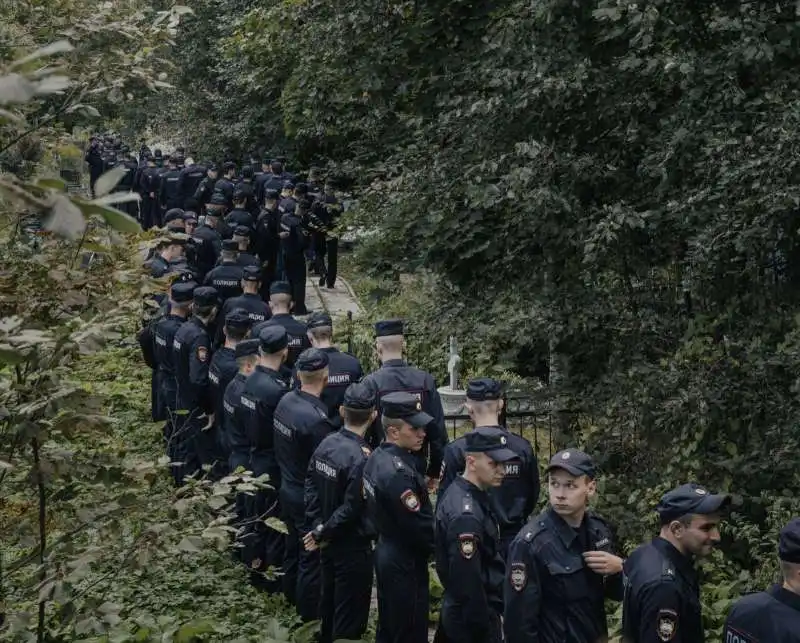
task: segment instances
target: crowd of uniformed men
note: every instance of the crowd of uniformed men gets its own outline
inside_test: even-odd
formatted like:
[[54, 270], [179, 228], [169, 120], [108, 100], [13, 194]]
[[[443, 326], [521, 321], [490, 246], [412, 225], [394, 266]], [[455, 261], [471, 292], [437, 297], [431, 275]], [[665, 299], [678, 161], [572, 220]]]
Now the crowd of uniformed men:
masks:
[[[546, 468], [546, 508], [537, 515], [540, 487], [538, 463], [530, 442], [501, 425], [502, 383], [486, 377], [468, 382], [466, 406], [475, 428], [448, 444], [442, 407], [433, 376], [403, 361], [403, 322], [389, 319], [374, 325], [380, 368], [365, 376], [357, 359], [333, 346], [333, 319], [320, 311], [301, 321], [292, 315], [307, 312], [292, 269], [305, 271], [305, 246], [281, 243], [303, 227], [310, 211], [329, 223], [338, 203], [332, 190], [294, 182], [278, 159], [241, 168], [227, 163], [219, 179], [215, 165], [197, 166], [178, 151], [159, 169], [159, 153], [143, 153], [129, 189], [140, 189], [143, 224], [165, 226], [165, 239], [149, 262], [153, 275], [175, 274], [160, 313], [146, 323], [139, 340], [152, 374], [153, 418], [165, 422], [164, 436], [178, 486], [189, 476], [221, 477], [240, 470], [268, 476], [269, 487], [236, 497], [238, 559], [248, 566], [253, 584], [272, 592], [282, 592], [304, 620], [321, 619], [321, 642], [360, 638], [367, 626], [373, 582], [378, 586], [377, 643], [427, 643], [431, 558], [444, 588], [436, 641], [459, 643], [598, 643], [607, 640], [606, 598], [623, 602], [623, 639], [631, 643], [666, 641], [701, 643], [705, 640], [695, 559], [709, 554], [720, 538], [718, 527], [730, 498], [687, 483], [665, 494], [657, 507], [661, 533], [623, 560], [618, 554], [611, 526], [587, 508], [597, 489], [594, 459], [574, 447], [555, 453]], [[725, 643], [800, 643], [800, 518], [783, 529], [778, 547], [783, 581], [734, 605], [722, 636]], [[267, 525], [268, 518], [282, 519], [288, 535]], [[186, 253], [188, 242], [176, 230], [194, 237], [194, 252]]]

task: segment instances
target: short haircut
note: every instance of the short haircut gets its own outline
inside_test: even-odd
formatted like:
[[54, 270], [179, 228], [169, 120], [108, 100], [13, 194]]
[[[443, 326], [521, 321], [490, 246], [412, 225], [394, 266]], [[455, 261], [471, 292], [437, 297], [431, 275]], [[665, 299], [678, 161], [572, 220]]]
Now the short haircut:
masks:
[[236, 259], [238, 250], [231, 250], [223, 249], [220, 254], [221, 258], [226, 259]]
[[668, 525], [674, 521], [677, 521], [687, 528], [691, 525], [693, 519], [696, 514], [685, 514], [677, 518], [670, 518], [660, 517], [660, 524], [662, 527]]
[[192, 308], [193, 301], [180, 302], [176, 302], [170, 299], [170, 309], [176, 310], [187, 311]]
[[494, 400], [472, 400], [467, 397], [465, 404], [475, 412], [480, 413], [491, 413], [499, 411], [500, 399]]
[[195, 302], [193, 305], [193, 310], [194, 314], [200, 317], [205, 318], [210, 316], [216, 306], [215, 304], [210, 305], [206, 306], [201, 306]]
[[800, 563], [794, 563], [787, 561], [779, 560], [780, 567], [783, 578], [787, 580], [794, 576], [800, 575]]
[[297, 375], [302, 384], [315, 384], [327, 379], [328, 373], [328, 367], [313, 371], [298, 371]]
[[394, 352], [398, 352], [402, 350], [403, 340], [403, 335], [392, 335], [390, 336], [377, 337], [377, 342], [378, 346], [382, 347], [386, 350]]
[[345, 424], [356, 427], [361, 427], [367, 424], [370, 420], [373, 409], [352, 409], [344, 406], [342, 406]]
[[233, 326], [226, 325], [224, 327], [224, 332], [227, 338], [233, 341], [240, 341], [244, 339], [247, 335], [250, 329], [245, 327], [245, 328]]
[[236, 358], [237, 367], [241, 370], [246, 366], [255, 366], [258, 359], [258, 355], [247, 355]]
[[332, 327], [328, 326], [322, 326], [309, 329], [309, 333], [314, 339], [318, 341], [331, 340], [333, 336], [333, 331]]
[[288, 307], [292, 300], [291, 295], [284, 293], [275, 293], [270, 295], [270, 301], [276, 304], [283, 305]]
[[384, 432], [388, 432], [388, 428], [402, 428], [404, 425], [404, 421], [400, 419], [389, 418], [382, 414], [381, 419], [381, 424]]

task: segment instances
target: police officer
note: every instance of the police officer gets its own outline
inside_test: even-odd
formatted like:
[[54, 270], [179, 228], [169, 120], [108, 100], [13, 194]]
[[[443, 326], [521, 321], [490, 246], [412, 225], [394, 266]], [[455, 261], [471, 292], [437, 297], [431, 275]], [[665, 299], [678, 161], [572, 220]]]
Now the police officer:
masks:
[[254, 333], [260, 332], [261, 328], [268, 325], [279, 325], [285, 328], [289, 337], [289, 353], [286, 363], [289, 377], [299, 354], [311, 346], [307, 334], [308, 330], [306, 324], [294, 318], [289, 312], [292, 304], [289, 284], [285, 282], [274, 282], [270, 288], [270, 301], [269, 305], [273, 316], [267, 321], [255, 326], [253, 330]]
[[233, 197], [235, 186], [234, 182], [236, 175], [236, 164], [230, 161], [228, 161], [223, 164], [223, 177], [217, 180], [213, 191], [221, 193], [224, 197], [228, 208], [231, 208], [233, 204]]
[[280, 246], [279, 230], [280, 220], [280, 214], [277, 207], [278, 192], [274, 190], [266, 190], [263, 202], [263, 208], [256, 222], [256, 228], [254, 238], [253, 249], [260, 260], [263, 270], [262, 286], [266, 289], [265, 297], [268, 297], [268, 288], [274, 280], [280, 277], [278, 273], [278, 261]]
[[181, 170], [178, 169], [176, 157], [172, 156], [168, 158], [168, 167], [167, 171], [161, 174], [159, 184], [159, 192], [158, 199], [162, 213], [171, 208], [181, 208], [183, 204], [180, 198], [178, 187], [178, 182]]
[[779, 536], [779, 557], [783, 583], [772, 585], [768, 590], [746, 596], [735, 603], [726, 621], [722, 639], [723, 643], [800, 643], [800, 518], [795, 518], [784, 527]]
[[712, 494], [704, 487], [692, 483], [683, 485], [666, 493], [657, 506], [661, 527], [659, 536], [636, 549], [624, 563], [625, 595], [623, 606], [623, 640], [632, 643], [648, 643], [660, 641], [672, 641], [676, 643], [701, 643], [705, 640], [702, 620], [698, 578], [692, 559], [709, 555], [720, 539], [718, 527], [723, 509], [730, 503], [730, 497], [724, 494]]
[[254, 196], [259, 204], [263, 203], [265, 191], [265, 187], [268, 181], [272, 180], [272, 175], [270, 167], [271, 159], [268, 157], [264, 157], [261, 161], [261, 173], [256, 172], [254, 176]]
[[[489, 378], [479, 378], [468, 382], [466, 397], [466, 408], [475, 426], [485, 432], [494, 433], [506, 439], [508, 448], [518, 455], [515, 459], [505, 463], [505, 473], [501, 486], [487, 489], [487, 493], [492, 511], [497, 519], [500, 532], [499, 550], [504, 558], [509, 545], [533, 512], [539, 496], [540, 486], [538, 463], [530, 443], [522, 437], [511, 433], [499, 424], [499, 415], [503, 407], [502, 382]], [[467, 436], [463, 436], [446, 445], [438, 495], [443, 495], [448, 487], [465, 469]]]
[[286, 550], [283, 567], [284, 577], [284, 593], [288, 600], [296, 605], [298, 613], [304, 621], [316, 620], [319, 613], [320, 572], [319, 552], [305, 551], [301, 540], [309, 530], [306, 526], [304, 499], [305, 477], [312, 454], [322, 441], [334, 428], [327, 416], [327, 408], [321, 400], [320, 396], [327, 382], [328, 370], [328, 355], [312, 347], [301, 354], [295, 363], [302, 388], [287, 393], [278, 404], [274, 416], [275, 451], [281, 474], [280, 503], [289, 532], [286, 539]]
[[156, 249], [156, 253], [150, 261], [150, 275], [155, 278], [160, 278], [168, 274], [180, 271], [185, 264], [185, 248], [188, 237], [181, 233], [176, 232], [164, 237], [159, 241]]
[[218, 315], [225, 322], [217, 327], [223, 327], [224, 345], [214, 351], [209, 365], [209, 393], [214, 403], [215, 436], [220, 448], [224, 453], [224, 466], [218, 467], [227, 469], [228, 459], [228, 448], [223, 437], [224, 429], [223, 425], [224, 397], [227, 387], [239, 371], [236, 355], [236, 347], [246, 336], [252, 323], [244, 311], [235, 309], [223, 315]]
[[[260, 286], [260, 269], [253, 266], [247, 266], [242, 269], [242, 277], [241, 286], [243, 291], [241, 295], [227, 299], [223, 306], [221, 315], [223, 319], [231, 310], [240, 309], [246, 312], [253, 325], [266, 321], [272, 316], [269, 306], [263, 301], [258, 293]], [[223, 339], [221, 332], [218, 332], [214, 344], [219, 345]]]
[[186, 200], [194, 197], [198, 189], [205, 178], [207, 173], [206, 167], [196, 164], [193, 158], [189, 157], [186, 160], [185, 167], [180, 171], [177, 188], [180, 207], [186, 207]]
[[437, 572], [444, 588], [443, 602], [436, 640], [440, 643], [447, 641], [462, 643], [497, 643], [501, 641], [500, 615], [503, 609], [503, 591], [504, 563], [499, 547], [499, 531], [487, 491], [498, 488], [502, 482], [506, 463], [517, 459], [517, 454], [508, 448], [508, 438], [503, 433], [490, 429], [478, 428], [465, 436], [465, 469], [462, 476], [458, 476], [437, 503], [435, 521], [435, 555]]
[[608, 631], [604, 604], [605, 598], [622, 600], [622, 559], [615, 555], [612, 531], [606, 522], [587, 510], [588, 501], [596, 492], [596, 466], [587, 454], [572, 448], [559, 452], [553, 456], [547, 469], [550, 507], [527, 523], [513, 540], [508, 551], [504, 595], [504, 629], [507, 643], [527, 643], [532, 640], [542, 643], [561, 643], [566, 640], [578, 643], [594, 643], [607, 639]]
[[241, 295], [242, 291], [241, 283], [244, 269], [237, 263], [238, 249], [238, 244], [230, 239], [224, 239], [221, 244], [220, 263], [205, 275], [204, 284], [216, 288], [220, 301], [221, 307], [227, 299]]
[[305, 294], [307, 274], [305, 252], [308, 247], [309, 232], [303, 225], [303, 218], [304, 208], [293, 208], [290, 212], [285, 213], [281, 216], [279, 236], [281, 243], [281, 247], [284, 269], [287, 280], [291, 286], [292, 298], [294, 302], [294, 312], [299, 315], [304, 315], [308, 313], [305, 303]]
[[254, 219], [252, 214], [247, 208], [248, 192], [240, 186], [237, 186], [233, 193], [232, 200], [233, 208], [226, 217], [227, 222], [233, 229], [237, 226], [244, 226], [251, 230], [254, 228]]
[[263, 328], [259, 335], [260, 348], [258, 364], [242, 390], [241, 401], [242, 420], [245, 433], [244, 438], [249, 448], [251, 468], [255, 476], [268, 474], [270, 489], [260, 489], [248, 506], [248, 513], [254, 520], [245, 540], [244, 556], [249, 568], [258, 575], [252, 578], [258, 585], [271, 592], [280, 591], [281, 583], [280, 578], [269, 580], [261, 574], [270, 567], [281, 567], [285, 552], [285, 540], [282, 534], [266, 526], [263, 519], [279, 516], [278, 492], [281, 487], [281, 473], [275, 451], [274, 422], [276, 408], [289, 389], [287, 383], [280, 374], [280, 369], [288, 353], [288, 337], [285, 330], [279, 326]]
[[233, 239], [238, 245], [238, 254], [237, 261], [242, 267], [249, 266], [257, 266], [260, 270], [260, 263], [253, 254], [248, 252], [252, 230], [245, 226], [239, 225], [234, 228], [233, 233]]
[[366, 515], [362, 490], [363, 468], [371, 452], [362, 437], [376, 417], [374, 394], [360, 383], [353, 383], [345, 390], [340, 411], [344, 427], [326, 437], [315, 450], [310, 462], [305, 484], [306, 522], [311, 531], [303, 538], [306, 551], [321, 549], [321, 643], [331, 643], [339, 639], [360, 640], [367, 626], [373, 578], [372, 541], [374, 534]]
[[198, 185], [193, 195], [200, 205], [201, 213], [205, 211], [205, 207], [209, 202], [214, 192], [214, 187], [218, 179], [218, 166], [213, 163], [208, 163], [206, 170], [206, 175]]
[[103, 165], [102, 146], [100, 140], [93, 136], [90, 141], [90, 145], [87, 151], [84, 159], [89, 166], [90, 180], [90, 190], [92, 198], [96, 198], [94, 189], [96, 181], [103, 174]]
[[[432, 420], [426, 431], [426, 437], [423, 449], [415, 453], [420, 471], [427, 476], [429, 488], [433, 489], [440, 476], [444, 449], [447, 443], [447, 435], [444, 424], [444, 415], [435, 380], [432, 375], [408, 364], [402, 359], [403, 343], [403, 321], [396, 319], [376, 322], [375, 326], [378, 357], [382, 364], [381, 368], [367, 376], [364, 380], [376, 394], [381, 409], [383, 397], [390, 392], [401, 391], [413, 394], [422, 403], [422, 407]], [[379, 443], [382, 435], [380, 427], [375, 424], [368, 440], [373, 448]]]
[[209, 325], [214, 319], [217, 309], [218, 295], [215, 289], [210, 287], [199, 287], [194, 290], [193, 316], [177, 330], [173, 340], [173, 359], [178, 387], [177, 402], [178, 413], [174, 421], [175, 429], [171, 437], [173, 445], [173, 462], [182, 463], [175, 466], [173, 472], [176, 484], [181, 485], [185, 477], [197, 473], [203, 464], [212, 464], [217, 455], [217, 445], [205, 435], [213, 422], [214, 405], [209, 393], [208, 371], [211, 355], [211, 340], [208, 330]]
[[171, 285], [168, 306], [168, 312], [155, 323], [153, 330], [154, 362], [156, 369], [156, 382], [159, 417], [154, 416], [154, 420], [167, 420], [164, 429], [164, 437], [169, 446], [174, 426], [175, 413], [178, 409], [178, 387], [176, 378], [174, 357], [172, 349], [175, 335], [180, 327], [185, 323], [191, 313], [194, 289], [198, 286], [194, 281], [177, 281]]
[[374, 553], [378, 598], [378, 618], [376, 643], [428, 643], [429, 577], [427, 562], [433, 548], [433, 511], [425, 480], [418, 470], [418, 460], [415, 454], [423, 448], [426, 428], [434, 419], [423, 410], [422, 404], [414, 395], [404, 392], [393, 392], [384, 396], [381, 405], [383, 414], [381, 420], [386, 439], [373, 453], [365, 466], [363, 484], [368, 516], [377, 530], [378, 540]]
[[[322, 399], [328, 409], [328, 416], [336, 426], [341, 426], [341, 417], [339, 411], [347, 387], [352, 383], [360, 381], [363, 376], [362, 368], [357, 358], [350, 354], [342, 351], [332, 345], [333, 331], [333, 323], [330, 315], [324, 312], [319, 312], [311, 315], [306, 323], [308, 339], [313, 347], [327, 353], [329, 360], [329, 373], [327, 386], [322, 394]], [[293, 383], [297, 383], [295, 377]]]
[[138, 188], [142, 198], [141, 206], [142, 216], [142, 226], [146, 230], [154, 226], [161, 226], [160, 210], [158, 205], [157, 196], [159, 189], [159, 170], [153, 157], [148, 156], [146, 159], [146, 167], [139, 173]]
[[216, 265], [222, 249], [222, 238], [218, 230], [220, 213], [216, 206], [208, 208], [202, 224], [197, 227], [192, 237], [195, 241], [198, 278], [203, 279], [205, 275], [213, 269]]
[[[123, 146], [120, 167], [124, 169], [125, 173], [115, 187], [113, 192], [133, 192], [137, 187], [135, 181], [137, 177], [139, 167], [134, 155], [130, 151], [127, 146]], [[132, 217], [139, 219], [139, 206], [137, 201], [129, 201], [116, 204], [116, 207], [123, 211]]]

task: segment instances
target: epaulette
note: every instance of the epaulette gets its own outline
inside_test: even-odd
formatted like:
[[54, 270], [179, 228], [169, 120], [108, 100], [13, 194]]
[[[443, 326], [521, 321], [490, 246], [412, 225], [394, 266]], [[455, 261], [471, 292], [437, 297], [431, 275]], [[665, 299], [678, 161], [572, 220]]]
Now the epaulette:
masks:
[[536, 519], [524, 527], [522, 534], [523, 539], [527, 542], [532, 542], [537, 535], [546, 531], [546, 525], [544, 520]]
[[662, 561], [662, 580], [675, 581], [675, 571], [674, 567], [670, 561], [665, 557]]
[[396, 456], [393, 456], [392, 460], [396, 470], [403, 470], [405, 469], [405, 465], [400, 457]]
[[470, 493], [466, 493], [462, 499], [462, 512], [470, 514], [474, 513], [473, 510], [473, 500]]

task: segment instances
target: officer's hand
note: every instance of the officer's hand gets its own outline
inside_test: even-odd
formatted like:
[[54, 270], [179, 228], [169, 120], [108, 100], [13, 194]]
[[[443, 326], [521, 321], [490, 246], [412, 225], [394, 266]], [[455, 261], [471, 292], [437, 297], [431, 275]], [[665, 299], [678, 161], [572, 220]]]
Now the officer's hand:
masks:
[[318, 549], [319, 547], [313, 536], [313, 532], [309, 532], [303, 537], [303, 541], [305, 550], [310, 552]]
[[606, 575], [612, 575], [622, 572], [623, 559], [608, 552], [598, 551], [590, 551], [583, 554], [584, 559], [588, 567], [593, 571], [599, 574]]

